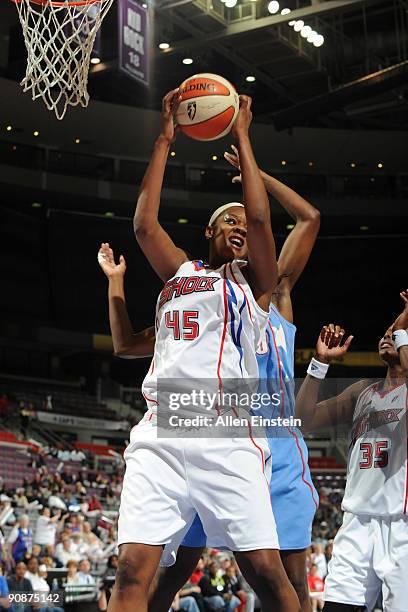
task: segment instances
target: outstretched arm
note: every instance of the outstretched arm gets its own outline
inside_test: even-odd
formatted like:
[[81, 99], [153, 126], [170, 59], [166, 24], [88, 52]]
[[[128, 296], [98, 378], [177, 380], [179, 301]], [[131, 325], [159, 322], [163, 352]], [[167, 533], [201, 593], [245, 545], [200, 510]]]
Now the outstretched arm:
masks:
[[[367, 384], [364, 380], [354, 384], [343, 391], [340, 395], [318, 403], [320, 387], [323, 379], [308, 373], [296, 397], [296, 417], [301, 419], [303, 432], [314, 432], [320, 429], [329, 428], [341, 423], [351, 423], [356, 397]], [[343, 345], [342, 342], [346, 331], [335, 324], [322, 327], [316, 347], [316, 360], [322, 365], [322, 369], [326, 369], [332, 360], [345, 354], [354, 336], [349, 336]]]
[[161, 132], [155, 143], [152, 156], [141, 185], [134, 218], [134, 229], [136, 238], [142, 250], [153, 268], [160, 278], [165, 282], [174, 275], [182, 263], [188, 260], [185, 252], [177, 247], [158, 221], [158, 216], [163, 179], [170, 146], [175, 139], [174, 117], [179, 101], [178, 88], [170, 92], [163, 98], [162, 113], [162, 123]]
[[240, 96], [240, 109], [233, 127], [233, 134], [237, 140], [241, 166], [243, 194], [247, 225], [248, 260], [249, 266], [249, 281], [256, 300], [263, 310], [268, 311], [272, 293], [277, 284], [278, 274], [276, 259], [276, 249], [271, 224], [269, 200], [253, 153], [248, 131], [252, 119], [251, 106], [251, 98], [244, 96]]
[[[320, 212], [292, 189], [260, 169], [260, 175], [269, 194], [273, 196], [297, 223], [287, 238], [279, 255], [278, 264], [279, 284], [277, 290], [277, 306], [282, 315], [288, 320], [293, 320], [290, 292], [303, 271], [311, 254], [320, 226]], [[232, 146], [234, 153], [225, 152], [224, 157], [236, 168], [240, 171], [240, 159], [236, 147]], [[242, 178], [240, 175], [233, 178], [233, 182], [241, 182]]]
[[[396, 320], [391, 331], [395, 332], [401, 330], [408, 332], [408, 289], [401, 292], [400, 295], [403, 301], [404, 305], [403, 311]], [[406, 377], [408, 378], [408, 344], [403, 344], [398, 348], [398, 352], [400, 363]], [[408, 341], [408, 336], [405, 336], [405, 340], [402, 341]], [[394, 343], [396, 339], [393, 333], [393, 337]]]
[[108, 295], [109, 301], [109, 319], [115, 355], [124, 358], [135, 358], [148, 357], [152, 355], [154, 351], [155, 339], [155, 332], [154, 327], [149, 328], [139, 333], [135, 334], [129, 317], [126, 305], [124, 286], [124, 276], [126, 269], [126, 265], [123, 255], [120, 256], [119, 264], [115, 264], [114, 256], [113, 252], [108, 243], [102, 243], [101, 247], [98, 253], [98, 261], [109, 281]]

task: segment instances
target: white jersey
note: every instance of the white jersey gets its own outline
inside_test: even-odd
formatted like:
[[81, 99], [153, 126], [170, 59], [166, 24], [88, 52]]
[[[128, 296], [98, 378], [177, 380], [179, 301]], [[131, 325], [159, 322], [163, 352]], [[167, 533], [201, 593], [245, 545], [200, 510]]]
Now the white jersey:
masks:
[[200, 261], [190, 261], [182, 264], [173, 278], [167, 281], [158, 298], [156, 309], [156, 337], [154, 357], [149, 371], [143, 383], [142, 390], [150, 410], [155, 410], [158, 404], [157, 383], [161, 380], [174, 380], [188, 383], [190, 379], [210, 380], [221, 386], [224, 379], [258, 379], [258, 368], [256, 356], [256, 348], [267, 326], [268, 314], [259, 307], [241, 270], [247, 265], [244, 261], [235, 260], [215, 270], [209, 269]]
[[384, 516], [406, 515], [408, 511], [407, 427], [407, 413], [408, 397], [406, 384], [400, 385], [386, 392], [381, 392], [382, 382], [368, 386], [359, 396], [354, 413], [348, 464], [347, 482], [343, 502], [343, 509], [357, 515]]

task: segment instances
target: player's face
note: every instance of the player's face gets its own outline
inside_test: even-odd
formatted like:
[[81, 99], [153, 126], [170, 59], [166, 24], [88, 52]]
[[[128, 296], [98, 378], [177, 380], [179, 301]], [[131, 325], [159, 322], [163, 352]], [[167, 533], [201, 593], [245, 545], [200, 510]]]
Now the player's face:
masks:
[[214, 224], [211, 238], [213, 251], [222, 261], [231, 261], [234, 259], [247, 259], [248, 255], [247, 242], [246, 238], [247, 234], [247, 229], [245, 212], [242, 207], [232, 207], [219, 216]]
[[390, 326], [382, 337], [379, 342], [378, 349], [380, 359], [386, 364], [389, 365], [396, 363], [399, 363], [399, 357], [397, 351], [395, 351], [392, 339], [392, 327]]

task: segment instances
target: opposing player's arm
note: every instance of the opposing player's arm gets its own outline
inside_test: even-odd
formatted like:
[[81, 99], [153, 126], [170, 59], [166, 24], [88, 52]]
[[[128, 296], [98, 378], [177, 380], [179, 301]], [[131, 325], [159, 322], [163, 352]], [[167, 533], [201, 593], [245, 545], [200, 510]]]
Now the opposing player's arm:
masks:
[[120, 256], [119, 264], [115, 264], [114, 254], [108, 243], [102, 243], [101, 247], [98, 253], [98, 261], [109, 282], [108, 292], [109, 308], [109, 317], [113, 346], [115, 355], [124, 358], [138, 358], [151, 356], [154, 352], [155, 338], [155, 332], [154, 327], [149, 328], [135, 334], [128, 313], [126, 303], [124, 285], [124, 277], [126, 269], [126, 264], [123, 256]]
[[[296, 417], [301, 419], [303, 432], [313, 432], [342, 423], [351, 423], [356, 399], [363, 388], [364, 381], [351, 385], [338, 396], [319, 402], [319, 395], [322, 378], [308, 374], [302, 384], [296, 398]], [[330, 324], [323, 327], [319, 336], [316, 347], [316, 366], [322, 365], [321, 371], [325, 370], [333, 359], [340, 357], [347, 352], [353, 337], [349, 336], [346, 341], [342, 344], [345, 332], [339, 325]]]
[[138, 198], [134, 219], [134, 229], [136, 238], [142, 250], [153, 268], [162, 280], [166, 281], [174, 275], [182, 263], [187, 260], [185, 252], [177, 247], [158, 221], [158, 216], [162, 186], [166, 164], [171, 143], [175, 141], [176, 131], [174, 124], [174, 117], [179, 101], [178, 89], [170, 91], [163, 99], [162, 112], [162, 123], [161, 132], [154, 146], [153, 153], [143, 179]]
[[[289, 321], [293, 321], [292, 307], [290, 297], [290, 292], [303, 271], [311, 254], [320, 226], [320, 214], [318, 210], [293, 190], [260, 169], [260, 175], [268, 193], [276, 199], [297, 223], [289, 235], [284, 244], [278, 259], [278, 269], [279, 281], [276, 291], [278, 308], [282, 315]], [[240, 171], [241, 169], [239, 153], [236, 147], [232, 145], [233, 153], [225, 152], [224, 156], [231, 164]], [[233, 182], [241, 182], [243, 178], [239, 175], [233, 178]]]
[[237, 140], [241, 166], [243, 194], [247, 225], [248, 260], [249, 280], [254, 296], [258, 303], [265, 311], [269, 311], [269, 305], [272, 293], [277, 284], [278, 274], [275, 243], [272, 231], [269, 202], [266, 190], [259, 171], [253, 152], [248, 131], [252, 119], [251, 106], [251, 99], [246, 96], [240, 96], [240, 109], [233, 127], [233, 134]]
[[400, 293], [400, 296], [404, 304], [403, 310], [394, 323], [392, 328], [394, 345], [397, 342], [399, 346], [398, 353], [400, 364], [404, 375], [408, 380], [408, 344], [401, 344], [401, 342], [406, 342], [408, 338], [405, 335], [405, 341], [402, 335], [402, 340], [397, 340], [398, 335], [393, 332], [403, 331], [408, 332], [408, 289]]

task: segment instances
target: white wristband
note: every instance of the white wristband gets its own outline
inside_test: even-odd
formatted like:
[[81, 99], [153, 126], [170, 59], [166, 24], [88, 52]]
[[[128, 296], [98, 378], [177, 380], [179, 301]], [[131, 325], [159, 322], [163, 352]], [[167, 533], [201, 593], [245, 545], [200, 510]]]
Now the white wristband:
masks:
[[323, 380], [325, 377], [329, 368], [329, 364], [322, 363], [314, 358], [312, 358], [307, 370], [307, 374], [311, 375], [313, 377]]
[[395, 330], [392, 334], [392, 338], [395, 350], [397, 351], [403, 346], [404, 346], [408, 345], [408, 334], [406, 330], [402, 329], [400, 330]]

